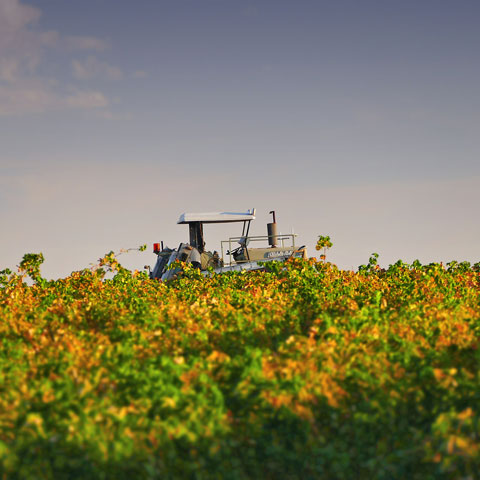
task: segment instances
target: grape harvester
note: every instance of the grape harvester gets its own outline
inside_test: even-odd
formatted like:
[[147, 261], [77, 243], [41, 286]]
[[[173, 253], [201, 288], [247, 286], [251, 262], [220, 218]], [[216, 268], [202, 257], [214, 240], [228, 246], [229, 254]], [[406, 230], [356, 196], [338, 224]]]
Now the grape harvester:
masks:
[[[165, 281], [174, 277], [180, 270], [180, 266], [172, 265], [177, 261], [188, 263], [197, 268], [205, 275], [216, 273], [220, 274], [233, 271], [249, 271], [262, 269], [264, 263], [272, 261], [283, 262], [292, 257], [305, 258], [307, 254], [305, 246], [297, 247], [295, 243], [296, 234], [278, 235], [275, 212], [270, 212], [273, 216], [273, 221], [267, 224], [267, 236], [249, 236], [251, 222], [255, 219], [255, 208], [245, 212], [183, 213], [178, 220], [178, 224], [188, 225], [189, 237], [189, 243], [181, 243], [176, 250], [164, 247], [163, 242], [153, 244], [153, 251], [158, 256], [154, 267], [150, 272], [150, 277]], [[204, 236], [204, 224], [223, 224], [225, 223], [240, 223], [242, 227], [241, 235], [237, 237], [230, 237], [226, 240], [221, 241], [220, 251], [207, 251]]]

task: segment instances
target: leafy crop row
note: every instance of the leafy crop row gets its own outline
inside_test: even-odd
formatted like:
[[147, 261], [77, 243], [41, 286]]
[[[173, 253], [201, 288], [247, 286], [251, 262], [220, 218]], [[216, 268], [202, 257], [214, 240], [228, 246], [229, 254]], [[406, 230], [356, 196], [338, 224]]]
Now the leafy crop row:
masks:
[[[269, 263], [264, 272], [234, 273], [207, 277], [187, 268], [184, 275], [169, 284], [148, 279], [143, 273], [125, 271], [112, 255], [104, 257], [101, 269], [75, 272], [67, 278], [54, 281], [42, 279], [39, 268], [42, 257], [25, 257], [19, 273], [0, 273], [0, 474], [0, 478], [191, 478], [200, 479], [295, 478], [423, 479], [475, 478], [480, 470], [479, 268], [465, 263], [410, 265], [399, 262], [385, 270], [377, 267], [375, 255], [358, 272], [344, 271], [327, 262], [295, 260], [285, 264]], [[113, 279], [104, 279], [108, 268], [114, 271]], [[24, 281], [26, 274], [34, 278], [33, 286]]]

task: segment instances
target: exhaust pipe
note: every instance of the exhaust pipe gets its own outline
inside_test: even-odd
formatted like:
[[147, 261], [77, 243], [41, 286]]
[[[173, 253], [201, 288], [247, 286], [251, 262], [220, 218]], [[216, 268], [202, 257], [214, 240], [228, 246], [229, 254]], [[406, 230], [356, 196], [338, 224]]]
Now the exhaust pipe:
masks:
[[269, 213], [273, 215], [273, 222], [267, 224], [268, 244], [273, 248], [277, 246], [276, 244], [277, 234], [277, 227], [276, 220], [275, 211], [270, 211]]

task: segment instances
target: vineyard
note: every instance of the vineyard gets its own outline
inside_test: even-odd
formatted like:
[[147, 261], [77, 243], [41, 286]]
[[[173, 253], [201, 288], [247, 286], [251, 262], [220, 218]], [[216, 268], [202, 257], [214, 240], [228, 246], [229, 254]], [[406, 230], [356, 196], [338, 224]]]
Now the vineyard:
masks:
[[480, 470], [480, 265], [452, 262], [446, 265], [397, 262], [384, 270], [377, 265], [375, 255], [355, 272], [340, 270], [324, 258], [265, 264], [266, 271], [205, 276], [187, 266], [182, 276], [167, 284], [149, 279], [146, 274], [125, 270], [111, 254], [104, 257], [99, 268], [74, 272], [66, 279], [46, 280], [40, 274], [41, 255], [25, 255], [18, 272], [0, 272], [0, 479], [154, 479], [278, 479], [476, 479]]

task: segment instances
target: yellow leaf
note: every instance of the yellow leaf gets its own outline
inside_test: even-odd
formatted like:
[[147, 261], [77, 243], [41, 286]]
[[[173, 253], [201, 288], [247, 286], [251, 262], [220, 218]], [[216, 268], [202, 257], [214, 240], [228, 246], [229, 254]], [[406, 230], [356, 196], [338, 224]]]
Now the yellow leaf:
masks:
[[465, 450], [468, 448], [469, 444], [468, 440], [462, 437], [456, 437], [455, 442], [456, 447], [461, 450]]
[[164, 407], [173, 408], [177, 407], [176, 406], [176, 402], [175, 399], [170, 397], [167, 397], [163, 399], [163, 403], [162, 401]]
[[210, 362], [215, 361], [222, 362], [230, 358], [229, 357], [229, 356], [223, 352], [215, 350], [207, 357], [207, 360]]
[[474, 415], [473, 411], [469, 406], [468, 408], [461, 412], [457, 415], [457, 418], [461, 420], [466, 420], [466, 419], [471, 417]]
[[48, 403], [54, 400], [55, 398], [55, 396], [53, 390], [49, 390], [45, 392], [44, 392], [42, 396], [42, 400], [44, 403]]
[[454, 450], [456, 441], [456, 437], [452, 435], [449, 438], [447, 446], [447, 450], [448, 454], [452, 454]]

